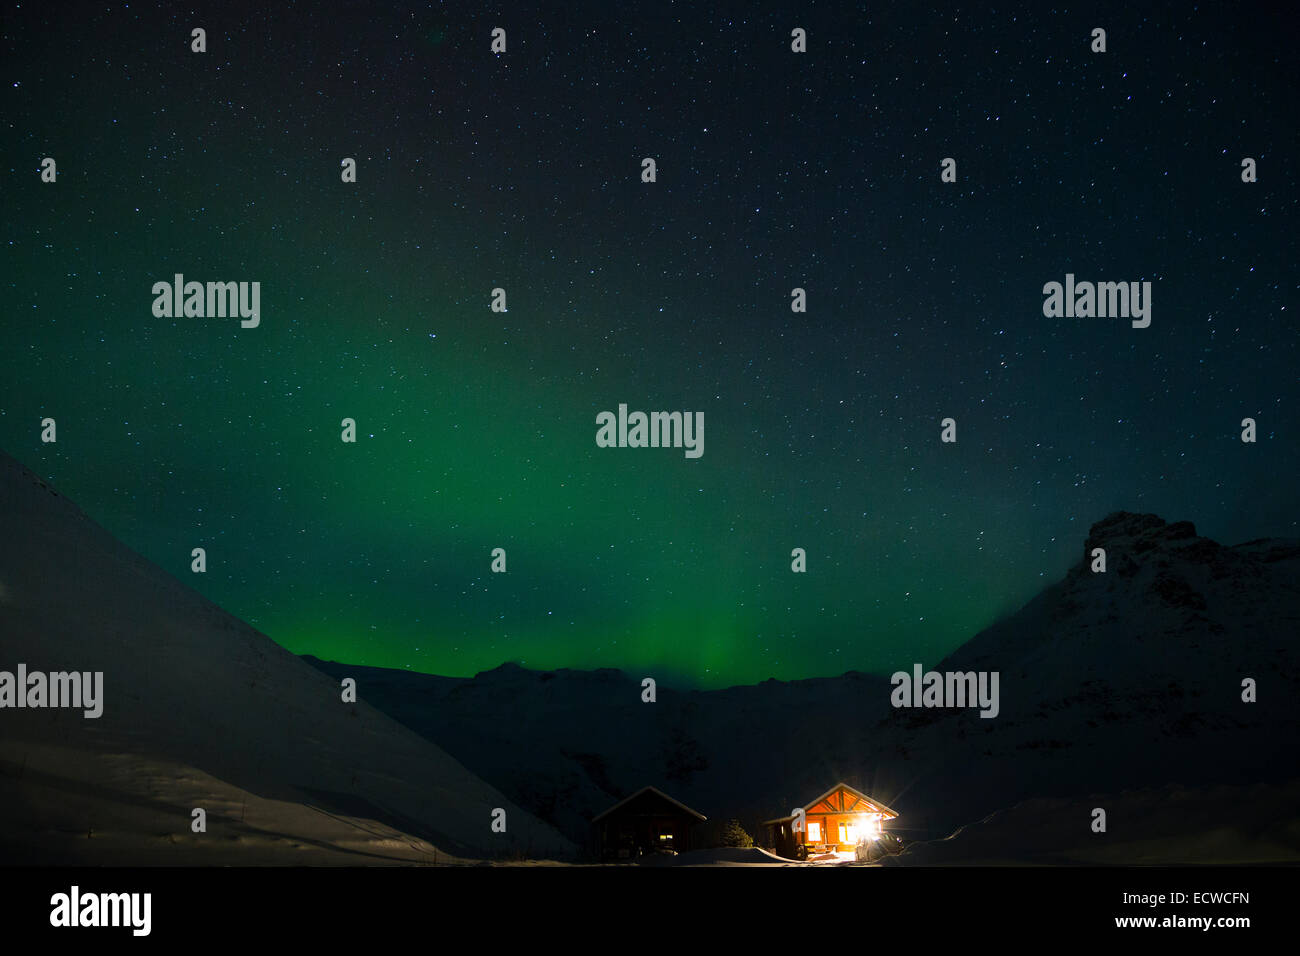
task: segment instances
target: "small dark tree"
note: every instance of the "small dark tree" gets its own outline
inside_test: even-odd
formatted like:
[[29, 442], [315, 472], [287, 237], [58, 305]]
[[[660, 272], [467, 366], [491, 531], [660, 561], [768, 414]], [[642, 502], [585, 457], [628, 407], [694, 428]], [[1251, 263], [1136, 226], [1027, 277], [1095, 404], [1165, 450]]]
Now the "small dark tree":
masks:
[[720, 838], [720, 845], [726, 847], [734, 847], [749, 848], [753, 846], [754, 842], [750, 835], [744, 830], [738, 820], [732, 818], [724, 825]]
[[709, 763], [700, 748], [698, 742], [680, 727], [673, 727], [663, 748], [662, 753], [665, 764], [665, 774], [668, 779], [675, 782], [684, 783], [697, 773], [708, 769]]

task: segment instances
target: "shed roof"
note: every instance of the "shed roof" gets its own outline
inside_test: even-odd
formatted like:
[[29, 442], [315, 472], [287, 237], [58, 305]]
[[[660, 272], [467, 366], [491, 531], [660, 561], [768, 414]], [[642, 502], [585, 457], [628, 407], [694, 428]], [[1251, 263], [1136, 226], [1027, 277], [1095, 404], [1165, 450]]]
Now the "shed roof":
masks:
[[641, 795], [648, 793], [655, 795], [702, 822], [708, 820], [705, 816], [676, 800], [652, 786], [647, 786], [625, 798], [593, 818], [592, 822], [595, 823]]

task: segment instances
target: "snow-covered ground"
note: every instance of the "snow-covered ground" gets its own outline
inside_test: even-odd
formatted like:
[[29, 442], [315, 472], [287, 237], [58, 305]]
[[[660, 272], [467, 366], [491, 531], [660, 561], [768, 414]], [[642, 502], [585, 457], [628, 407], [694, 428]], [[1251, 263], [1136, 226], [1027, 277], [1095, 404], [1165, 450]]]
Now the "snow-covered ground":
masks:
[[[116, 753], [8, 740], [0, 743], [0, 805], [6, 809], [0, 824], [0, 860], [9, 864], [152, 865], [362, 865], [460, 863], [427, 842], [369, 818], [336, 813], [306, 801], [270, 799], [229, 784], [189, 765], [133, 753]], [[196, 806], [207, 810], [207, 834], [192, 833], [190, 810]]]
[[[886, 866], [939, 865], [1133, 865], [1141, 866], [1278, 864], [1300, 862], [1300, 782], [1277, 785], [1190, 787], [1173, 785], [1156, 789], [1087, 795], [1069, 799], [1031, 799], [964, 827], [945, 839], [912, 844], [903, 854], [883, 860]], [[1092, 832], [1092, 809], [1100, 807], [1107, 811], [1107, 832]]]
[[745, 848], [733, 847], [716, 848], [696, 850], [673, 855], [655, 855], [645, 858], [636, 865], [658, 867], [697, 867], [720, 866], [763, 867], [774, 866], [798, 866], [807, 865], [784, 859], [766, 850], [756, 847]]

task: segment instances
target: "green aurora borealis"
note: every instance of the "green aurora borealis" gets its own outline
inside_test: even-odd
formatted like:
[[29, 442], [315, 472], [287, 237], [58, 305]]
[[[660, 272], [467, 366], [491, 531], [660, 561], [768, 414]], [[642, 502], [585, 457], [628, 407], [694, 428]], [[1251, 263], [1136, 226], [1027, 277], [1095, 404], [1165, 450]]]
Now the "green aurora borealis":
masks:
[[[58, 49], [20, 42], [49, 14], [25, 10], [6, 26], [4, 348], [0, 352], [0, 443], [130, 546], [293, 651], [346, 662], [466, 676], [512, 659], [534, 668], [607, 666], [698, 687], [928, 665], [1060, 577], [1081, 556], [1089, 524], [1118, 509], [1153, 511], [1228, 542], [1294, 533], [1296, 338], [1285, 306], [1294, 290], [1294, 142], [1279, 65], [1240, 96], [1232, 60], [1205, 71], [1155, 36], [1143, 47], [1179, 100], [1162, 103], [1119, 54], [1100, 64], [1075, 51], [1051, 69], [1025, 59], [1015, 77], [963, 73], [962, 56], [995, 41], [977, 31], [951, 40], [953, 59], [927, 58], [926, 20], [812, 25], [819, 53], [793, 66], [779, 39], [780, 10], [756, 10], [684, 67], [645, 38], [723, 29], [704, 11], [693, 22], [621, 24], [609, 10], [581, 5], [544, 23], [517, 17], [505, 59], [487, 55], [487, 21], [397, 14], [210, 12], [207, 59], [187, 51], [189, 15], [100, 13], [68, 26]], [[1154, 323], [1043, 319], [1040, 287], [1073, 269], [1084, 278], [1155, 278]], [[262, 325], [242, 330], [237, 319], [154, 319], [150, 286], [179, 272], [198, 281], [261, 281]], [[705, 412], [705, 451], [596, 448], [596, 413], [618, 407]], [[1243, 197], [1236, 154], [1266, 156], [1269, 175]], [[1018, 31], [1058, 29], [1042, 14], [1003, 26], [1002, 49], [1016, 49]], [[936, 162], [953, 150], [963, 159], [961, 185], [941, 186]], [[1243, 448], [1237, 422], [1257, 416], [1261, 443]], [[638, 182], [641, 156], [660, 157], [660, 182]], [[939, 420], [957, 418], [959, 443], [939, 444]], [[342, 156], [358, 158], [358, 184], [339, 183]], [[809, 314], [790, 313], [793, 286], [809, 289]], [[39, 182], [41, 157], [59, 161], [57, 185]], [[190, 548], [207, 549], [208, 573], [190, 574]], [[488, 573], [494, 547], [507, 549], [508, 573]], [[38, 440], [43, 417], [57, 419], [57, 445]], [[343, 417], [357, 420], [358, 444], [338, 440]], [[793, 547], [807, 549], [808, 573], [790, 573]], [[508, 290], [508, 313], [488, 310], [496, 286]], [[1112, 34], [1151, 28], [1114, 17]], [[1191, 34], [1218, 29], [1187, 14]]]

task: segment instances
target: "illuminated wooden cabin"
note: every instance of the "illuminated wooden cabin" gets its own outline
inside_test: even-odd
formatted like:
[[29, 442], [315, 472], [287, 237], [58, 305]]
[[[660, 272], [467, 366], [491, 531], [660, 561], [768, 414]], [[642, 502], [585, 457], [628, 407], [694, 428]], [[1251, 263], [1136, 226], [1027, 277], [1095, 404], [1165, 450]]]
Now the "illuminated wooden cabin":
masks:
[[601, 860], [625, 860], [652, 853], [665, 851], [684, 852], [692, 849], [691, 829], [698, 823], [706, 821], [706, 817], [651, 786], [647, 786], [604, 811], [592, 820], [597, 851]]
[[804, 828], [802, 834], [795, 830], [798, 813], [766, 821], [762, 825], [769, 831], [768, 843], [777, 854], [792, 859], [828, 852], [853, 852], [860, 842], [876, 840], [880, 837], [885, 821], [896, 818], [898, 814], [884, 804], [841, 782], [802, 808]]

